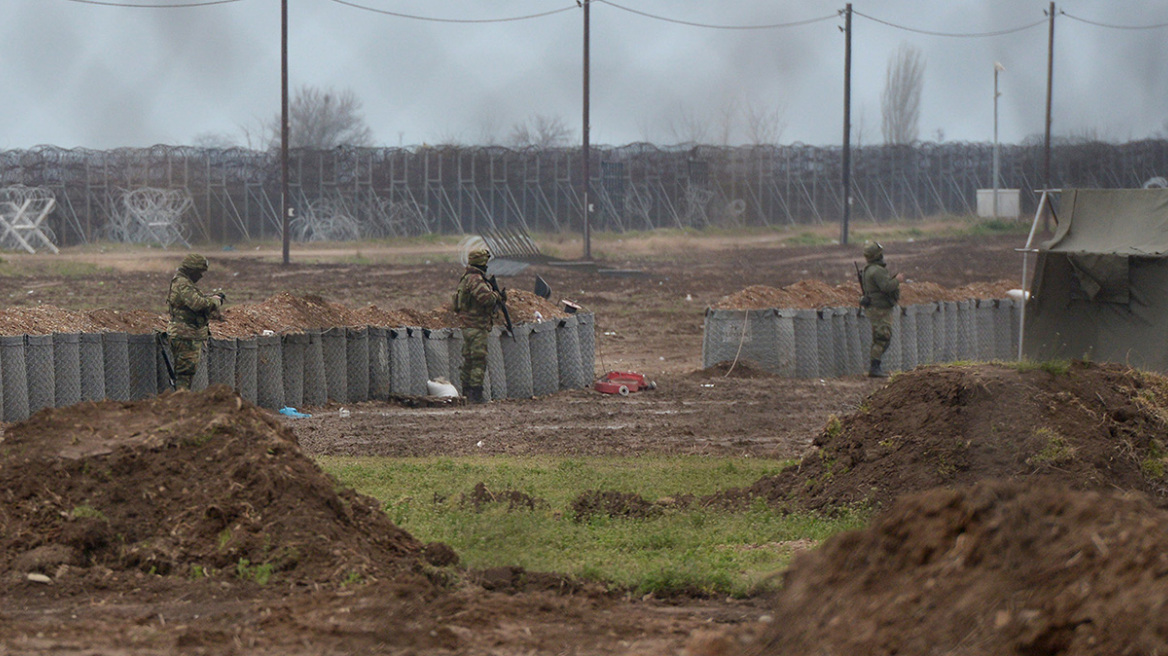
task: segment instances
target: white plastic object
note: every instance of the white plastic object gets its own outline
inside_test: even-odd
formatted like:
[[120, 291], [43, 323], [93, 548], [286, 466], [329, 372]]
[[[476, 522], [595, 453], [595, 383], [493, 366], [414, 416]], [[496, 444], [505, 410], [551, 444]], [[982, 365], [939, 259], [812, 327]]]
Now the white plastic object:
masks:
[[438, 397], [456, 397], [459, 395], [456, 387], [449, 383], [440, 382], [428, 379], [427, 383], [428, 395]]
[[621, 385], [618, 390], [618, 393], [622, 396], [628, 396], [630, 392], [627, 385]]

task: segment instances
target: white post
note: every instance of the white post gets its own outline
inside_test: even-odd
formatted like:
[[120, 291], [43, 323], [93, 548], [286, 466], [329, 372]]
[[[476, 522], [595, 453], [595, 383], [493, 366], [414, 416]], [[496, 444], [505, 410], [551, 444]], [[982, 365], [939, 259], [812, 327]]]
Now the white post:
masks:
[[998, 131], [998, 98], [1001, 95], [998, 90], [998, 81], [999, 73], [1005, 70], [1000, 62], [995, 62], [994, 69], [993, 138], [993, 166], [992, 177], [993, 199], [992, 203], [993, 217], [996, 219], [999, 215], [999, 154]]

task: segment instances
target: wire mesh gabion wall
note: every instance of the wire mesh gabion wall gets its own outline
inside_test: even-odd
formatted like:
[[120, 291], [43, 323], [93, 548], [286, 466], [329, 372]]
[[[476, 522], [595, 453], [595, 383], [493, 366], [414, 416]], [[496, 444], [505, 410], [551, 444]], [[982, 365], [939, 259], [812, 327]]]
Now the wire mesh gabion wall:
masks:
[[[558, 148], [451, 147], [342, 148], [325, 151], [295, 150], [290, 161], [291, 230], [297, 240], [384, 238], [436, 233], [476, 233], [513, 227], [533, 231], [580, 230], [581, 172], [580, 149]], [[283, 233], [280, 212], [281, 169], [277, 152], [157, 146], [152, 148], [102, 151], [48, 147], [0, 152], [0, 186], [22, 185], [49, 189], [58, 202], [49, 223], [61, 246], [108, 238], [109, 226], [126, 228], [133, 213], [182, 228], [164, 235], [171, 241], [224, 243], [275, 238]], [[592, 226], [598, 230], [626, 231], [670, 227], [795, 225], [839, 220], [843, 209], [840, 148], [801, 145], [738, 147], [693, 146], [664, 148], [648, 144], [591, 148]], [[852, 217], [863, 220], [973, 214], [976, 209], [976, 189], [991, 187], [992, 144], [925, 143], [912, 146], [864, 146], [853, 149]], [[1057, 145], [1052, 151], [1051, 184], [1056, 187], [1139, 187], [1147, 180], [1168, 173], [1168, 140], [1150, 140], [1117, 145], [1097, 143]], [[1044, 186], [1042, 145], [1009, 145], [1000, 148], [1002, 187], [1029, 191]], [[1023, 212], [1033, 209], [1034, 197], [1024, 196]]]

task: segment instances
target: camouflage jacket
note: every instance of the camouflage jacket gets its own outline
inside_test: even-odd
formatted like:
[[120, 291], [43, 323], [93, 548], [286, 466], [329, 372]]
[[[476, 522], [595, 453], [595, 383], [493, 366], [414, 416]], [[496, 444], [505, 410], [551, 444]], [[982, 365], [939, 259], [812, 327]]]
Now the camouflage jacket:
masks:
[[493, 290], [489, 281], [481, 270], [475, 267], [468, 266], [460, 281], [453, 299], [454, 308], [460, 317], [463, 328], [475, 328], [488, 331], [492, 328], [494, 315], [501, 300], [501, 295]]
[[879, 308], [890, 308], [897, 305], [900, 293], [898, 280], [890, 274], [882, 258], [868, 263], [864, 268], [862, 277], [863, 291], [870, 301], [870, 307]]
[[180, 271], [172, 278], [167, 299], [170, 319], [167, 328], [169, 337], [204, 340], [209, 338], [208, 320], [221, 305], [220, 297], [204, 295], [184, 272]]

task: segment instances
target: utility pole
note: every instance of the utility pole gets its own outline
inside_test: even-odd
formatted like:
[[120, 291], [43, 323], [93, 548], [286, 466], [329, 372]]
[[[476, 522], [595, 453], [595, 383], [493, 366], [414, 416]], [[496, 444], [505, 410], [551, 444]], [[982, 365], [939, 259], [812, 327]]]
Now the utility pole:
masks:
[[1049, 7], [1048, 63], [1047, 70], [1044, 148], [1044, 175], [1043, 180], [1045, 188], [1051, 188], [1051, 126], [1052, 104], [1053, 56], [1055, 25], [1055, 2], [1051, 1]]
[[852, 4], [847, 2], [845, 10], [845, 60], [844, 83], [844, 108], [842, 162], [843, 210], [840, 238], [840, 243], [844, 245], [848, 244], [851, 198], [850, 130], [851, 74], [851, 46]]
[[998, 80], [1000, 72], [1005, 70], [999, 61], [994, 63], [994, 84], [993, 117], [992, 184], [993, 196], [992, 209], [995, 220], [999, 215], [999, 205], [1000, 167], [998, 129], [998, 100], [1000, 96]]
[[288, 79], [288, 0], [281, 0], [281, 156], [281, 191], [282, 263], [287, 266], [290, 262], [290, 244], [289, 221], [290, 208], [289, 199], [289, 171], [288, 152], [290, 127], [289, 120]]
[[582, 162], [583, 188], [582, 197], [583, 201], [582, 216], [584, 249], [583, 256], [586, 261], [592, 260], [590, 239], [591, 241], [590, 213], [591, 207], [590, 192], [590, 4], [591, 0], [583, 0], [582, 4], [583, 12], [583, 93]]

